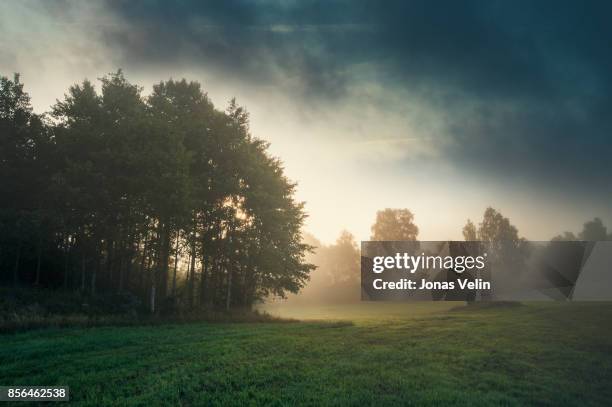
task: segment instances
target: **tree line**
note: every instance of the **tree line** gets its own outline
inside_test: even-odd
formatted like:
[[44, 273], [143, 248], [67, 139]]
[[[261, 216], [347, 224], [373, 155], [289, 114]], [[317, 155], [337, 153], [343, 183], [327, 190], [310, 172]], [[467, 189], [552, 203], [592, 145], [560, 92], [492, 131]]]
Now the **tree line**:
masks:
[[[317, 266], [305, 288], [296, 295], [290, 295], [289, 301], [295, 303], [322, 303], [355, 302], [360, 300], [361, 285], [360, 276], [360, 252], [358, 243], [350, 232], [343, 230], [335, 243], [323, 244], [312, 235], [306, 234], [305, 241], [317, 249], [307, 255], [307, 260]], [[523, 262], [530, 249], [529, 244], [526, 239], [520, 236], [518, 230], [507, 217], [492, 207], [487, 207], [484, 212], [481, 221], [476, 223], [468, 219], [462, 230], [464, 241], [482, 241], [490, 245], [492, 261], [498, 263], [498, 269], [508, 269], [515, 273], [523, 273], [525, 264]], [[387, 208], [377, 212], [375, 221], [371, 227], [370, 241], [418, 241], [419, 229], [415, 222], [414, 215], [408, 208]], [[568, 240], [576, 240], [595, 241], [612, 240], [612, 234], [608, 232], [600, 217], [584, 223], [582, 231], [578, 233], [566, 232], [552, 238], [551, 241]]]
[[154, 311], [174, 306], [222, 308], [248, 307], [263, 297], [296, 292], [304, 285], [313, 266], [304, 260], [311, 247], [302, 242], [301, 227], [306, 216], [302, 204], [294, 199], [295, 185], [284, 174], [281, 162], [267, 152], [268, 144], [250, 134], [248, 112], [232, 100], [224, 112], [215, 108], [198, 82], [168, 80], [157, 83], [148, 96], [119, 71], [101, 78], [99, 92], [91, 81], [74, 84], [46, 115], [35, 114], [18, 75], [0, 78], [0, 255], [1, 283], [76, 290], [95, 295], [101, 293], [133, 293]]

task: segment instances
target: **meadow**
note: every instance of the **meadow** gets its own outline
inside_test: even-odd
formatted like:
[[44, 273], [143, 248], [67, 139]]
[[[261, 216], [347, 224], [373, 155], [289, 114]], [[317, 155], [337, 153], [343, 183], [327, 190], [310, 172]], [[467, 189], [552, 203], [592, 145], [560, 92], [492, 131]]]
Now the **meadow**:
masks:
[[321, 306], [314, 307], [274, 304], [263, 307], [267, 312], [287, 318], [287, 322], [243, 323], [201, 323], [146, 326], [48, 329], [0, 335], [0, 385], [69, 385], [72, 404], [93, 406], [112, 405], [356, 405], [551, 405], [610, 405], [612, 401], [612, 303], [558, 303], [508, 304], [467, 307], [457, 303], [361, 303], [353, 305]]

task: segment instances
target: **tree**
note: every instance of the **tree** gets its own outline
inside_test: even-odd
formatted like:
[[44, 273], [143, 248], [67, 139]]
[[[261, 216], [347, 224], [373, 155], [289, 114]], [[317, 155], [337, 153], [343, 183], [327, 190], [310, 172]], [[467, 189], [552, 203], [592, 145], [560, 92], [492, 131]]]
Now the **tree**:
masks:
[[489, 206], [484, 212], [483, 219], [476, 232], [476, 240], [486, 242], [489, 261], [496, 266], [496, 270], [500, 272], [499, 274], [509, 273], [513, 274], [525, 271], [525, 261], [530, 249], [527, 241], [519, 236], [517, 228], [511, 224], [509, 219], [505, 217], [499, 212]]
[[517, 228], [510, 223], [509, 219], [505, 217], [494, 209], [489, 207], [484, 211], [483, 219], [479, 226], [478, 233], [478, 238], [483, 241], [491, 242], [496, 241], [505, 241], [516, 242], [520, 241]]
[[465, 241], [474, 241], [478, 240], [477, 235], [477, 231], [475, 226], [473, 222], [469, 219], [468, 218], [467, 222], [462, 231]]
[[370, 239], [374, 241], [416, 241], [419, 230], [417, 226], [413, 223], [414, 216], [409, 209], [392, 209], [388, 208], [377, 212], [376, 220], [374, 224], [371, 228], [372, 235]]
[[600, 218], [597, 217], [592, 220], [584, 223], [582, 231], [577, 235], [572, 232], [567, 231], [560, 235], [555, 236], [550, 240], [555, 241], [576, 241], [580, 240], [587, 241], [601, 241], [612, 240], [612, 233], [607, 235], [607, 229]]
[[602, 220], [596, 217], [592, 220], [584, 223], [582, 232], [579, 235], [579, 240], [590, 241], [603, 241], [608, 239], [607, 230], [606, 226], [604, 226]]
[[19, 75], [15, 74], [13, 80], [0, 76], [0, 246], [0, 253], [4, 254], [5, 270], [12, 269], [12, 277], [7, 277], [16, 285], [20, 280], [27, 253], [34, 253], [34, 270], [30, 270], [30, 274], [40, 283], [42, 257], [47, 240], [51, 238], [48, 227], [50, 216], [45, 206], [50, 182], [49, 175], [54, 164], [51, 138], [42, 117], [32, 113], [29, 95], [24, 91]]
[[330, 283], [337, 284], [359, 285], [360, 281], [360, 252], [354, 237], [350, 232], [343, 230], [334, 245], [328, 246], [326, 256], [325, 267], [330, 271]]
[[308, 256], [307, 261], [318, 266], [311, 274], [310, 281], [298, 295], [289, 297], [290, 302], [305, 303], [311, 302], [320, 303], [355, 302], [360, 300], [361, 287], [360, 274], [360, 254], [358, 246], [353, 235], [347, 231], [342, 231], [339, 237], [333, 244], [325, 245], [312, 236], [308, 235], [306, 237], [308, 244], [316, 247], [313, 253]]
[[89, 291], [93, 295], [112, 292], [136, 294], [155, 311], [171, 310], [174, 306], [227, 308], [248, 307], [263, 297], [297, 292], [306, 283], [313, 266], [304, 260], [311, 247], [302, 242], [301, 227], [306, 216], [303, 203], [294, 201], [295, 185], [285, 177], [281, 161], [268, 153], [268, 144], [250, 135], [248, 111], [232, 100], [226, 111], [216, 110], [197, 82], [168, 80], [155, 85], [150, 96], [142, 97], [142, 87], [131, 84], [120, 71], [101, 78], [99, 93], [89, 80], [75, 85], [51, 108], [53, 121], [46, 122], [31, 112], [29, 99], [16, 75], [14, 82], [2, 77], [0, 84], [0, 162], [3, 199], [0, 209], [0, 265], [12, 265], [13, 280]]
[[579, 240], [578, 238], [573, 232], [565, 231], [565, 232], [552, 238], [551, 240], [554, 241], [574, 241]]

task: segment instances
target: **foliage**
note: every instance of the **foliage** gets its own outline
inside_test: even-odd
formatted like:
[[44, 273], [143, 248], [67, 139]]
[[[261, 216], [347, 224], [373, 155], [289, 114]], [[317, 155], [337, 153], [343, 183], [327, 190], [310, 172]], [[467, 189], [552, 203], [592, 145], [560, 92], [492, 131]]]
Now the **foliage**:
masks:
[[595, 217], [593, 220], [585, 222], [583, 226], [583, 230], [577, 235], [572, 232], [567, 231], [560, 235], [555, 236], [550, 240], [557, 241], [608, 241], [612, 240], [612, 232], [607, 235], [607, 229], [600, 218]]
[[347, 231], [342, 231], [335, 243], [328, 245], [323, 244], [310, 235], [306, 235], [306, 240], [308, 244], [315, 247], [312, 253], [308, 255], [307, 261], [318, 266], [312, 273], [309, 283], [296, 295], [288, 296], [289, 303], [331, 303], [354, 302], [360, 300], [361, 287], [360, 270], [360, 251], [353, 235]]
[[18, 76], [0, 79], [0, 197], [0, 267], [13, 272], [0, 275], [0, 282], [77, 290], [95, 295], [99, 293], [134, 293], [153, 310], [178, 304], [214, 308], [248, 307], [267, 295], [285, 296], [289, 292], [296, 292], [304, 285], [313, 266], [303, 260], [310, 247], [302, 243], [301, 228], [305, 215], [302, 203], [294, 201], [295, 185], [284, 176], [281, 162], [267, 153], [268, 144], [250, 135], [247, 111], [232, 99], [226, 112], [216, 110], [197, 82], [168, 80], [155, 85], [150, 96], [142, 96], [142, 88], [130, 83], [120, 71], [100, 79], [100, 93], [89, 80], [72, 86], [46, 118], [34, 114]]
[[137, 297], [128, 293], [109, 293], [92, 296], [86, 293], [44, 289], [14, 288], [0, 288], [0, 333], [10, 333], [18, 331], [47, 328], [88, 327], [100, 326], [157, 325], [170, 323], [211, 322], [278, 322], [291, 320], [278, 318], [257, 310], [234, 308], [230, 310], [213, 310], [198, 306], [190, 309], [180, 308], [175, 312], [162, 315], [151, 315]]
[[465, 241], [477, 241], [478, 237], [477, 230], [473, 222], [469, 219], [468, 218], [467, 222], [462, 231]]
[[372, 236], [370, 240], [375, 241], [416, 241], [419, 231], [418, 227], [414, 223], [414, 216], [410, 210], [406, 209], [394, 209], [388, 208], [377, 212], [375, 224], [371, 227]]
[[530, 249], [526, 239], [519, 237], [517, 228], [511, 224], [509, 219], [505, 217], [499, 212], [489, 206], [484, 212], [482, 221], [477, 229], [471, 220], [468, 219], [467, 223], [463, 229], [463, 233], [465, 240], [481, 241], [486, 243], [490, 262], [497, 264], [497, 268], [506, 268], [513, 271], [513, 273], [520, 272], [524, 269], [524, 261]]

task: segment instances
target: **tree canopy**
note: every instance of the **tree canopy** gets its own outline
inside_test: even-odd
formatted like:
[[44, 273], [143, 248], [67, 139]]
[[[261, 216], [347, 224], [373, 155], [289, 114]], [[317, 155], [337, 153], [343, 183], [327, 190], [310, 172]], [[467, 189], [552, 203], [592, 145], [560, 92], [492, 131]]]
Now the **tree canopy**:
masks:
[[377, 212], [376, 220], [371, 229], [372, 234], [371, 241], [416, 241], [420, 229], [414, 223], [414, 216], [410, 210], [406, 209], [395, 209], [387, 208]]
[[612, 232], [608, 234], [607, 229], [600, 218], [597, 217], [584, 223], [582, 231], [576, 235], [573, 232], [567, 231], [552, 238], [553, 241], [575, 241], [579, 240], [586, 241], [608, 241], [612, 240]]
[[511, 224], [510, 220], [492, 207], [487, 207], [484, 212], [483, 217], [477, 228], [472, 221], [468, 219], [466, 224], [463, 229], [463, 235], [466, 241], [483, 241], [487, 246], [487, 253], [489, 257], [489, 261], [495, 264], [501, 269], [507, 269], [512, 271], [512, 273], [523, 273], [525, 260], [530, 250], [528, 242], [523, 238], [519, 236], [518, 230], [515, 226]]
[[296, 295], [289, 296], [289, 302], [302, 303], [324, 303], [355, 302], [361, 300], [361, 285], [360, 266], [361, 262], [359, 246], [354, 236], [344, 229], [334, 243], [326, 245], [317, 240], [314, 236], [306, 234], [305, 238], [306, 242], [316, 247], [307, 257], [308, 261], [317, 265], [317, 269], [312, 272], [311, 279], [305, 288]]
[[[175, 302], [179, 296], [184, 304], [228, 308], [249, 306], [267, 295], [285, 296], [287, 292], [297, 292], [305, 283], [313, 266], [304, 261], [310, 246], [302, 242], [301, 227], [306, 216], [302, 203], [294, 199], [296, 185], [285, 177], [281, 161], [267, 153], [268, 144], [250, 133], [248, 112], [233, 99], [225, 111], [216, 109], [198, 82], [168, 80], [156, 84], [148, 96], [119, 71], [100, 79], [100, 92], [89, 80], [73, 85], [45, 118], [33, 113], [19, 76], [0, 79], [0, 222], [1, 234], [0, 260], [3, 270], [12, 270], [12, 274], [0, 277], [5, 282], [97, 292], [128, 292], [141, 296], [154, 309]], [[179, 290], [177, 270], [186, 276]]]

